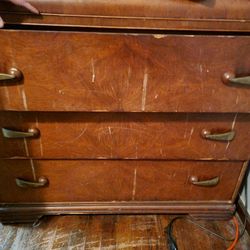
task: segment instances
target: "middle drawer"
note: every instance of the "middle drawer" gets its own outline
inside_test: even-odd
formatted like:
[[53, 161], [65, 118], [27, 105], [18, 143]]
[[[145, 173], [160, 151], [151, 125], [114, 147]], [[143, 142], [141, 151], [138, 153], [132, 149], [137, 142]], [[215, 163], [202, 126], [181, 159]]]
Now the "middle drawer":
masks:
[[[39, 158], [74, 159], [155, 159], [191, 159], [202, 160], [206, 159], [225, 160], [248, 160], [250, 157], [250, 114], [197, 114], [183, 113], [179, 114], [173, 113], [168, 114], [160, 113], [45, 113], [38, 113], [0, 112], [0, 126], [2, 130], [0, 137], [0, 157], [4, 158], [27, 157]], [[33, 132], [38, 130], [38, 134]]]

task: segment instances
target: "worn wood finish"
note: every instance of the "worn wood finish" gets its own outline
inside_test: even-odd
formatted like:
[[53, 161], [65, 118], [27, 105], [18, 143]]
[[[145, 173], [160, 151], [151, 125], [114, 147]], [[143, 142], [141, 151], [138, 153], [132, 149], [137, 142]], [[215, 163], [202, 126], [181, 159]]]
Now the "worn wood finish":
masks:
[[[247, 160], [250, 156], [249, 147], [250, 149], [250, 115], [246, 114], [194, 114], [140, 113], [50, 113], [43, 112], [36, 113], [2, 112], [0, 118], [0, 127], [8, 128], [16, 130], [26, 131], [30, 128], [38, 128], [40, 131], [40, 137], [36, 138], [16, 139], [11, 139], [0, 136], [0, 156], [6, 158], [26, 157], [43, 158], [82, 158], [86, 159], [93, 158], [119, 159], [123, 158], [130, 159], [208, 159], [222, 160], [224, 159], [239, 160]], [[235, 130], [236, 134], [234, 139], [230, 142], [215, 141], [204, 139], [201, 135], [203, 129], [211, 130], [214, 133]]]
[[0, 110], [41, 111], [107, 111], [182, 112], [250, 112], [250, 87], [229, 86], [223, 83], [221, 78], [225, 72], [233, 72], [238, 76], [250, 76], [250, 37], [222, 36], [204, 36], [121, 34], [80, 33], [68, 32], [8, 31], [2, 30], [0, 42], [0, 72], [7, 72], [8, 68], [15, 67], [23, 71], [24, 79], [20, 85], [15, 86], [7, 83], [0, 85]]
[[[32, 250], [37, 249], [41, 250], [64, 249], [83, 249], [87, 250], [104, 249], [114, 250], [118, 249], [127, 250], [133, 249], [154, 250], [158, 249], [162, 250], [167, 249], [164, 229], [169, 223], [172, 216], [160, 215], [149, 215], [145, 216], [139, 215], [134, 215], [126, 216], [116, 215], [105, 216], [101, 215], [99, 216], [72, 216], [50, 217], [43, 219], [39, 227], [33, 228], [25, 225], [11, 226], [0, 226], [0, 248], [4, 250], [14, 249], [23, 250]], [[175, 223], [173, 233], [177, 240], [178, 249], [183, 250], [193, 249], [198, 250], [219, 250], [226, 249], [230, 244], [201, 230], [191, 223], [184, 220], [180, 220]], [[199, 224], [229, 238], [234, 237], [234, 226], [232, 221], [198, 221]], [[245, 250], [250, 248], [250, 239], [246, 232], [236, 246], [234, 250]], [[242, 223], [239, 230], [243, 229]]]
[[0, 5], [0, 12], [8, 23], [13, 23], [49, 25], [59, 25], [87, 27], [101, 27], [124, 28], [149, 29], [197, 30], [235, 31], [250, 31], [250, 4], [248, 0], [229, 0], [225, 1], [221, 0], [206, 0], [200, 1], [184, 0], [157, 0], [153, 1], [143, 0], [112, 0], [108, 1], [102, 0], [70, 0], [65, 1], [57, 0], [46, 1], [42, 0], [31, 0], [30, 2], [39, 9], [42, 15], [38, 16], [28, 14], [27, 11], [6, 3]]
[[[12, 66], [22, 71], [23, 79], [17, 84], [13, 81], [0, 84], [0, 127], [24, 131], [34, 127], [40, 130], [40, 135], [35, 138], [8, 139], [0, 135], [0, 220], [4, 223], [27, 222], [35, 221], [43, 215], [99, 213], [172, 213], [189, 214], [197, 218], [218, 219], [228, 219], [235, 211], [234, 203], [246, 169], [250, 145], [250, 87], [229, 85], [221, 80], [225, 73], [239, 77], [250, 76], [250, 36], [250, 2], [246, 0], [206, 0], [202, 1], [164, 0], [119, 0], [67, 0], [31, 1], [41, 12], [40, 16], [31, 15], [17, 7], [8, 8], [10, 3], [0, 3], [0, 14], [8, 24], [12, 23], [42, 25], [39, 29], [35, 26], [9, 26], [0, 32], [0, 72], [7, 73]], [[221, 142], [204, 139], [201, 134], [223, 133], [232, 130], [237, 133], [231, 142]], [[34, 189], [17, 187], [15, 181], [17, 177], [29, 181], [41, 181], [40, 186], [48, 182], [45, 187]], [[220, 178], [214, 187], [200, 187], [189, 183], [193, 182], [209, 180], [216, 177]], [[89, 248], [110, 248], [114, 242], [95, 242]], [[18, 186], [32, 185], [19, 179]], [[55, 246], [62, 249], [65, 245], [58, 241]], [[48, 31], [47, 26], [62, 26]], [[110, 236], [114, 232], [109, 228], [105, 233]], [[98, 223], [93, 227], [98, 230], [103, 226]], [[212, 244], [212, 250], [221, 245]], [[230, 31], [228, 33], [213, 31]]]
[[[242, 175], [245, 171], [241, 162], [222, 162], [200, 161], [202, 162], [184, 161], [104, 161], [100, 160], [92, 161], [67, 161], [47, 160], [43, 161], [13, 160], [0, 160], [1, 177], [0, 190], [0, 203], [29, 202], [71, 202], [76, 201], [80, 202], [89, 201], [95, 202], [100, 201], [163, 201], [174, 202], [193, 201], [233, 201], [233, 197], [237, 183], [241, 181]], [[41, 176], [46, 177], [49, 183], [46, 187], [36, 188], [21, 188], [17, 186], [15, 180], [18, 178], [29, 181], [36, 181]], [[203, 187], [197, 186], [191, 183], [191, 177], [195, 177], [200, 181], [208, 180], [219, 176], [219, 183], [211, 187]]]

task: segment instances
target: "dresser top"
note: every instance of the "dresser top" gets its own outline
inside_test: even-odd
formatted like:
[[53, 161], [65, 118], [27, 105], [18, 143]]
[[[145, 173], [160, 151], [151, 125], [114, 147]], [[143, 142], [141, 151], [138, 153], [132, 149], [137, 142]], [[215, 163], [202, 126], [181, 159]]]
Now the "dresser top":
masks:
[[202, 0], [204, 1], [195, 0], [98, 0], [29, 0], [42, 14], [38, 17], [30, 14], [25, 10], [6, 2], [0, 4], [0, 11], [6, 18], [7, 23], [39, 24], [52, 25], [64, 25], [90, 27], [125, 28], [142, 29], [197, 30], [234, 31], [250, 31], [250, 0]]

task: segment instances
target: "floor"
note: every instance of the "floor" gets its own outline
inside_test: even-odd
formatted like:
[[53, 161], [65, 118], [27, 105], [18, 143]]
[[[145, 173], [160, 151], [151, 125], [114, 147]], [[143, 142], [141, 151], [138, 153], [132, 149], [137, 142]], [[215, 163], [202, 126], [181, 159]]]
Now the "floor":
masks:
[[[56, 216], [44, 218], [39, 226], [33, 227], [25, 225], [11, 226], [4, 226], [0, 224], [0, 250], [31, 250], [70, 249], [75, 250], [79, 249], [94, 250], [110, 250], [121, 249], [125, 250], [134, 249], [152, 250], [157, 249], [167, 249], [164, 228], [174, 216], [160, 215], [131, 215], [127, 216], [123, 215], [100, 215], [96, 216]], [[177, 241], [179, 250], [220, 250], [227, 249], [230, 243], [220, 239], [204, 231], [195, 225], [185, 220], [177, 220], [174, 225], [174, 229], [173, 233]], [[208, 228], [229, 238], [234, 236], [234, 226], [232, 221], [221, 221], [211, 222], [199, 221], [199, 223]], [[236, 246], [235, 250], [246, 250], [250, 249], [250, 238], [246, 232]]]

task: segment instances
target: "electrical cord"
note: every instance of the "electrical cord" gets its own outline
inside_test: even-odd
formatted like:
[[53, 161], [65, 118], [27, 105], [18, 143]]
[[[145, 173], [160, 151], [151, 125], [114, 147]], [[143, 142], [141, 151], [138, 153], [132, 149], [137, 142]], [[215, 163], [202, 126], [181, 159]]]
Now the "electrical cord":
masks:
[[[178, 219], [184, 219], [197, 226], [198, 227], [214, 236], [218, 237], [220, 239], [228, 242], [232, 242], [232, 244], [226, 249], [229, 250], [233, 250], [237, 243], [245, 233], [247, 221], [247, 217], [246, 216], [244, 217], [243, 228], [241, 232], [239, 234], [239, 224], [236, 217], [234, 215], [233, 220], [235, 227], [235, 235], [234, 239], [230, 239], [223, 236], [203, 226], [191, 219], [183, 216], [179, 216], [174, 218], [173, 218], [165, 229], [165, 232], [167, 240], [167, 244], [170, 250], [178, 250], [177, 244], [175, 239], [172, 234], [173, 226], [174, 222]], [[246, 180], [245, 183], [245, 193], [244, 191], [245, 199], [245, 203], [247, 207], [248, 201], [248, 192], [247, 194], [248, 188], [248, 184]], [[246, 215], [247, 211], [246, 207], [242, 207]]]
[[235, 234], [235, 238], [233, 242], [227, 249], [228, 250], [233, 250], [237, 243], [239, 238], [239, 225], [237, 220], [235, 216], [234, 215], [233, 219], [235, 226], [236, 229], [235, 232], [236, 230]]
[[237, 220], [235, 216], [234, 215], [233, 220], [235, 227], [235, 236], [233, 239], [229, 239], [221, 235], [216, 233], [209, 229], [203, 226], [191, 219], [183, 216], [179, 216], [174, 218], [173, 218], [165, 229], [166, 239], [167, 237], [167, 243], [169, 250], [178, 250], [178, 247], [175, 239], [172, 232], [173, 230], [173, 225], [175, 221], [179, 219], [183, 219], [197, 226], [203, 230], [221, 239], [221, 240], [228, 241], [232, 242], [232, 243], [227, 250], [231, 250], [233, 249], [240, 238], [244, 233], [245, 229], [245, 227], [239, 235], [239, 225]]

